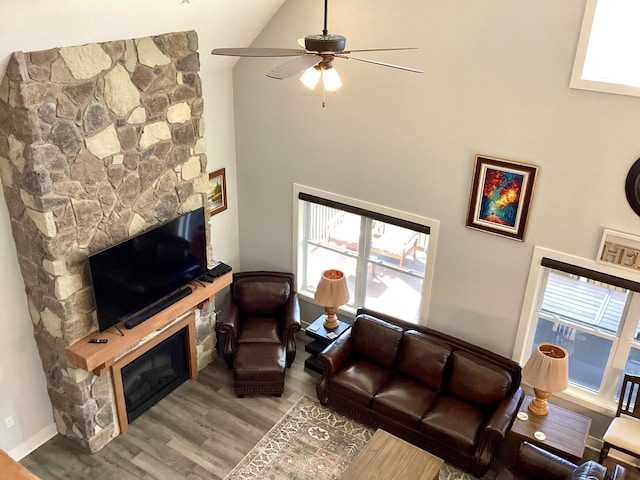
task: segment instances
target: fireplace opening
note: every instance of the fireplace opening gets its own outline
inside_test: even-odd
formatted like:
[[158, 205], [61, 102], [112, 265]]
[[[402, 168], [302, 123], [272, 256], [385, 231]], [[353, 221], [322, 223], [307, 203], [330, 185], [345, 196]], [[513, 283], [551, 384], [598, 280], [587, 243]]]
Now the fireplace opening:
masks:
[[123, 388], [127, 414], [129, 424], [152, 406], [171, 392], [189, 378], [189, 365], [187, 344], [188, 338], [186, 329], [182, 329], [130, 363], [121, 369]]

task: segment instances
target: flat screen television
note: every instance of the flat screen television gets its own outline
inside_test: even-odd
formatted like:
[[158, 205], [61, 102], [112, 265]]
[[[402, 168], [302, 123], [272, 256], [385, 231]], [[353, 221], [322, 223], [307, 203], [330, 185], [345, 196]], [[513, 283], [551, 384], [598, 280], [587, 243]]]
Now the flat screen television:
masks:
[[100, 332], [135, 316], [146, 308], [201, 276], [207, 272], [205, 211], [203, 207], [150, 229], [134, 237], [100, 251], [89, 256], [89, 265], [95, 300], [98, 323]]

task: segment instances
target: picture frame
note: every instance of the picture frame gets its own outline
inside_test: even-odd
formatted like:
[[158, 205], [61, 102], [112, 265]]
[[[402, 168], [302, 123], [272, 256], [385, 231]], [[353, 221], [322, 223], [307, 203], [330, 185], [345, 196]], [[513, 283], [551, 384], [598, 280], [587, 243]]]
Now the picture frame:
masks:
[[524, 242], [524, 238], [538, 171], [538, 166], [481, 155], [476, 155], [469, 200], [466, 227], [474, 229]]
[[211, 216], [215, 215], [227, 209], [227, 198], [226, 175], [225, 167], [209, 173], [209, 185], [207, 199], [208, 208]]
[[637, 273], [640, 269], [640, 236], [626, 233], [604, 228], [601, 239], [596, 258], [596, 262], [607, 265], [624, 268], [633, 271]]

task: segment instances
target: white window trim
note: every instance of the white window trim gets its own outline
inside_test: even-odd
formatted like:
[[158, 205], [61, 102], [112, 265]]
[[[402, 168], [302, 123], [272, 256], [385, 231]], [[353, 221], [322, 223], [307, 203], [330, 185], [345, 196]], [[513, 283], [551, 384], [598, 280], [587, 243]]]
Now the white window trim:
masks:
[[[581, 267], [638, 282], [640, 278], [639, 274], [629, 270], [596, 262], [596, 261], [583, 258], [556, 251], [542, 247], [536, 246], [533, 253], [517, 332], [512, 359], [524, 365], [530, 355], [525, 346], [532, 342], [535, 334], [535, 323], [530, 320], [541, 302], [540, 293], [541, 286], [544, 280], [546, 268], [541, 265], [542, 258], [545, 257]], [[554, 395], [595, 411], [610, 416], [614, 415], [618, 404], [614, 402], [605, 402], [583, 390], [570, 385], [564, 392], [554, 393]]]
[[[421, 298], [421, 302], [419, 314], [419, 324], [426, 325], [430, 303], [435, 265], [436, 252], [440, 221], [429, 218], [352, 198], [303, 185], [293, 183], [293, 264], [296, 272], [298, 295], [303, 298], [313, 302], [313, 292], [300, 289], [303, 274], [298, 263], [298, 255], [304, 241], [299, 235], [299, 228], [304, 212], [299, 207], [299, 201], [298, 197], [300, 192], [334, 201], [408, 221], [430, 227], [429, 242]], [[356, 313], [345, 306], [340, 309], [352, 313]]]
[[598, 0], [587, 0], [575, 58], [570, 83], [570, 88], [617, 94], [633, 96], [640, 96], [640, 88], [616, 83], [608, 83], [603, 81], [585, 80], [582, 76], [596, 10]]

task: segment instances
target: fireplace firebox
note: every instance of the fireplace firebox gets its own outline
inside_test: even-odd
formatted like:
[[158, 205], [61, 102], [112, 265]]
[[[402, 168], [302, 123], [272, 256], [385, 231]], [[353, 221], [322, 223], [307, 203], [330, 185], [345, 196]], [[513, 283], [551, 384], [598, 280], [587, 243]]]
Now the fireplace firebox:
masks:
[[182, 329], [122, 368], [121, 371], [126, 409], [129, 424], [189, 378], [189, 365], [186, 329]]

